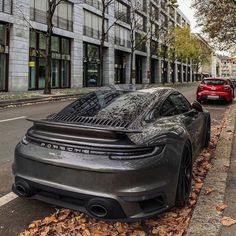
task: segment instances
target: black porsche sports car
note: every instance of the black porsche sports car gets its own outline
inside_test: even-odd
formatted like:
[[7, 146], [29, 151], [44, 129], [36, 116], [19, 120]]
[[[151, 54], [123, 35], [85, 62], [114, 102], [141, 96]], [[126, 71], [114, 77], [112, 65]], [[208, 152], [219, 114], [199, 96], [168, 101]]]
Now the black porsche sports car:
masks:
[[81, 211], [99, 219], [120, 220], [134, 220], [149, 217], [162, 212], [174, 206], [182, 207], [187, 203], [191, 189], [192, 169], [192, 163], [202, 148], [207, 147], [210, 139], [210, 115], [197, 101], [191, 105], [182, 94], [172, 88], [160, 88], [139, 90], [130, 92], [121, 91], [114, 88], [103, 88], [82, 97], [56, 114], [51, 115], [45, 119], [33, 120], [33, 127], [28, 130], [24, 139], [16, 146], [13, 168], [15, 179], [13, 190], [18, 196], [41, 200], [56, 205]]

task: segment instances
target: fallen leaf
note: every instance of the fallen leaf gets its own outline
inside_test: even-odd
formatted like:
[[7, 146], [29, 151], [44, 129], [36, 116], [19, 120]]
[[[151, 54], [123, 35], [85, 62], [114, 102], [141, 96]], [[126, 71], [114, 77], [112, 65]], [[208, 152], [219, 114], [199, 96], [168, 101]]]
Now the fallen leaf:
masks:
[[134, 232], [129, 235], [132, 236], [146, 236], [146, 233], [144, 231], [140, 231], [136, 230]]
[[37, 225], [33, 223], [31, 224], [30, 224], [28, 228], [31, 229], [35, 228], [36, 226]]
[[217, 205], [216, 208], [217, 211], [221, 212], [229, 206], [223, 203], [221, 203]]
[[230, 217], [226, 217], [226, 216], [221, 219], [221, 224], [228, 227], [236, 224], [236, 220], [235, 220]]
[[203, 182], [197, 182], [199, 183], [195, 183], [195, 188], [197, 189], [201, 189], [203, 185]]
[[44, 220], [44, 223], [47, 225], [51, 223], [57, 223], [58, 221], [58, 219], [54, 216], [56, 215], [52, 215], [48, 217], [47, 216]]
[[207, 195], [212, 194], [210, 193], [214, 192], [214, 189], [211, 187], [206, 189], [204, 194]]

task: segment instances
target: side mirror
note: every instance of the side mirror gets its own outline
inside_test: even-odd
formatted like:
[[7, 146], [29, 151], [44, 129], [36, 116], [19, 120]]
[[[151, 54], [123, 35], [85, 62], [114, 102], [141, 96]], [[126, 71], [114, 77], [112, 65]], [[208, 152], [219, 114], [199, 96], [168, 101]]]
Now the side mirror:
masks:
[[192, 104], [192, 108], [199, 112], [203, 112], [203, 108], [201, 104], [197, 101], [194, 101]]

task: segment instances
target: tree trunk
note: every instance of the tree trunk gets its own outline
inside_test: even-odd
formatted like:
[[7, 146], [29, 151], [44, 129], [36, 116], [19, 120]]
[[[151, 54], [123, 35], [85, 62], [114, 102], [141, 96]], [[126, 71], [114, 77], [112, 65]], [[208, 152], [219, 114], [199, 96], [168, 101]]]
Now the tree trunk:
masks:
[[98, 84], [99, 86], [103, 86], [103, 81], [104, 77], [103, 79], [104, 73], [104, 64], [103, 62], [104, 58], [104, 54], [103, 56], [104, 52], [104, 42], [102, 43], [101, 41], [100, 50], [100, 80]]
[[53, 29], [52, 20], [52, 16], [50, 12], [48, 12], [47, 21], [47, 26], [48, 28], [46, 36], [46, 71], [45, 83], [44, 94], [51, 94], [51, 77], [52, 73], [51, 69], [52, 65], [51, 50], [51, 41]]
[[131, 49], [131, 61], [130, 76], [130, 84], [136, 84], [134, 82], [136, 78], [135, 75], [135, 70], [133, 69], [134, 67], [134, 51], [135, 50]]

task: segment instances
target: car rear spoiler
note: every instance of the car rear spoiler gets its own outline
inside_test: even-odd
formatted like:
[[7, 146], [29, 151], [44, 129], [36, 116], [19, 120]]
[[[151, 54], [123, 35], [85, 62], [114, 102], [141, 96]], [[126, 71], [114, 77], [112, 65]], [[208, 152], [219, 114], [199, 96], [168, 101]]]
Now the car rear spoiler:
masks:
[[136, 130], [123, 128], [117, 127], [109, 127], [111, 126], [105, 127], [101, 127], [94, 125], [95, 126], [77, 124], [75, 123], [71, 123], [57, 122], [45, 119], [33, 119], [29, 118], [25, 120], [27, 120], [34, 123], [37, 127], [37, 125], [46, 127], [63, 128], [68, 128], [81, 130], [88, 130], [92, 131], [92, 130], [96, 131], [113, 132], [118, 133], [129, 134], [142, 133], [142, 131], [140, 130]]

